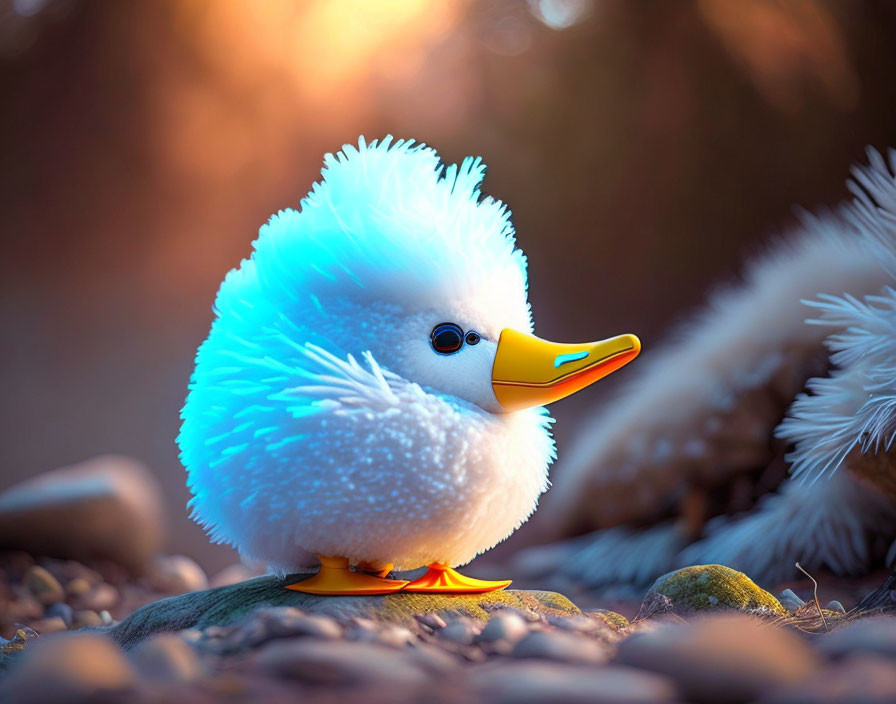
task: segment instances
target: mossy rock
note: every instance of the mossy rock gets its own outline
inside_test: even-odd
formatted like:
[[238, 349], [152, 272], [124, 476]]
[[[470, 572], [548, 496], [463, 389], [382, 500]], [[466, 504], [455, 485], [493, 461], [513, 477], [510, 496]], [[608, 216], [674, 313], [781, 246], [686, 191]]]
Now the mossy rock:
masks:
[[620, 614], [609, 610], [601, 609], [597, 609], [592, 611], [586, 612], [587, 616], [593, 617], [601, 620], [614, 631], [620, 631], [631, 626], [627, 618]]
[[646, 595], [642, 609], [642, 615], [647, 616], [666, 611], [682, 615], [705, 611], [732, 609], [746, 612], [761, 613], [784, 617], [788, 612], [774, 596], [758, 586], [745, 574], [720, 564], [711, 564], [686, 567], [669, 573], [657, 579]]
[[582, 614], [581, 610], [565, 597], [553, 592], [518, 590], [495, 591], [484, 594], [456, 595], [398, 593], [380, 596], [317, 596], [285, 589], [285, 585], [295, 582], [296, 578], [281, 580], [271, 575], [228, 586], [163, 599], [140, 608], [111, 630], [111, 634], [125, 649], [157, 632], [232, 625], [240, 621], [257, 608], [267, 606], [293, 606], [308, 612], [329, 616], [343, 623], [357, 617], [415, 627], [417, 615], [434, 614], [444, 617], [463, 615], [482, 621], [487, 620], [491, 612], [506, 609], [549, 616], [572, 616]]

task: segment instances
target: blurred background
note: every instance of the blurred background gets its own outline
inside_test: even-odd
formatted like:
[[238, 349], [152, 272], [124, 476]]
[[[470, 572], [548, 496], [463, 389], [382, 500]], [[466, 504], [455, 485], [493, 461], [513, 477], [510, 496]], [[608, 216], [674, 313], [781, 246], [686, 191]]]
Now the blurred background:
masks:
[[[0, 490], [34, 474], [105, 452], [129, 454], [153, 467], [166, 493], [170, 550], [194, 557], [211, 571], [233, 561], [231, 549], [212, 545], [187, 517], [184, 478], [174, 440], [195, 350], [207, 333], [217, 284], [249, 251], [258, 228], [274, 210], [296, 205], [319, 174], [322, 156], [346, 143], [390, 133], [430, 143], [450, 162], [477, 153], [490, 165], [484, 191], [511, 204], [520, 245], [529, 255], [531, 299], [539, 335], [564, 342], [636, 331], [649, 349], [714, 285], [736, 276], [741, 261], [795, 222], [794, 203], [813, 208], [842, 200], [848, 166], [864, 159], [864, 146], [896, 146], [896, 5], [890, 2], [566, 0], [266, 0], [105, 0], [0, 0], [0, 332]], [[561, 455], [587, 405], [600, 404], [624, 372], [553, 407]]]

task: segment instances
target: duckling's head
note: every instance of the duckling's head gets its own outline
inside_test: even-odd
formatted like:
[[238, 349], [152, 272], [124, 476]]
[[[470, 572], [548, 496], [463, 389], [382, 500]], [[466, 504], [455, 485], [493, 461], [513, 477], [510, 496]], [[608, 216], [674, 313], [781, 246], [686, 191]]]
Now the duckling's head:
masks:
[[362, 137], [357, 147], [346, 145], [340, 153], [325, 156], [323, 176], [297, 209], [278, 212], [261, 230], [252, 257], [227, 276], [216, 302], [218, 325], [227, 325], [238, 338], [246, 327], [267, 329], [273, 337], [288, 337], [293, 345], [315, 345], [338, 357], [369, 352], [380, 367], [422, 387], [479, 407], [489, 413], [504, 413], [547, 403], [579, 389], [632, 359], [641, 347], [636, 337], [629, 335], [584, 345], [556, 345], [532, 337], [532, 317], [527, 298], [526, 257], [515, 245], [514, 231], [506, 205], [479, 192], [486, 167], [480, 158], [467, 157], [460, 165], [444, 165], [433, 148], [389, 137], [367, 144]]

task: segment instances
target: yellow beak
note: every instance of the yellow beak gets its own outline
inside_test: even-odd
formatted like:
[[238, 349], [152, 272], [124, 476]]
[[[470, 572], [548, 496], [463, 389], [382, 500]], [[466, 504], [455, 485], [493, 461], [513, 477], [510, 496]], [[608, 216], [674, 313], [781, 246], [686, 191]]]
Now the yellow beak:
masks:
[[640, 353], [641, 343], [636, 335], [626, 334], [596, 342], [580, 344], [563, 344], [550, 342], [506, 327], [501, 333], [493, 367], [492, 380], [494, 392], [500, 405], [509, 412], [548, 404], [570, 395], [617, 370], [635, 358]]

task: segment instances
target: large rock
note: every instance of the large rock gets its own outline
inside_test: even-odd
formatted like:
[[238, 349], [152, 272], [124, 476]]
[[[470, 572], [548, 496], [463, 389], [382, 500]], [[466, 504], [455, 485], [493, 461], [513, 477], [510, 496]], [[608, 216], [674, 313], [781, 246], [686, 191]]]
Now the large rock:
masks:
[[330, 617], [344, 624], [363, 618], [419, 629], [418, 616], [432, 615], [450, 617], [464, 616], [484, 623], [492, 612], [509, 609], [528, 615], [556, 616], [581, 614], [580, 610], [564, 596], [552, 592], [508, 590], [473, 595], [395, 594], [380, 596], [316, 596], [285, 589], [285, 585], [295, 582], [295, 577], [282, 580], [272, 576], [266, 576], [233, 585], [167, 598], [147, 605], [137, 610], [112, 630], [113, 636], [125, 649], [157, 632], [233, 625], [260, 607], [292, 606], [307, 612]]
[[106, 455], [79, 464], [51, 471], [17, 484], [0, 494], [0, 548], [23, 550], [32, 554], [80, 560], [107, 559], [137, 571], [142, 570], [161, 548], [164, 535], [163, 505], [157, 482], [146, 467], [126, 457]]
[[659, 612], [670, 611], [679, 615], [686, 615], [698, 612], [720, 610], [735, 610], [779, 616], [785, 616], [788, 612], [773, 595], [759, 587], [744, 574], [723, 565], [710, 564], [692, 566], [673, 571], [657, 579], [646, 595], [642, 609], [642, 616], [649, 616]]

